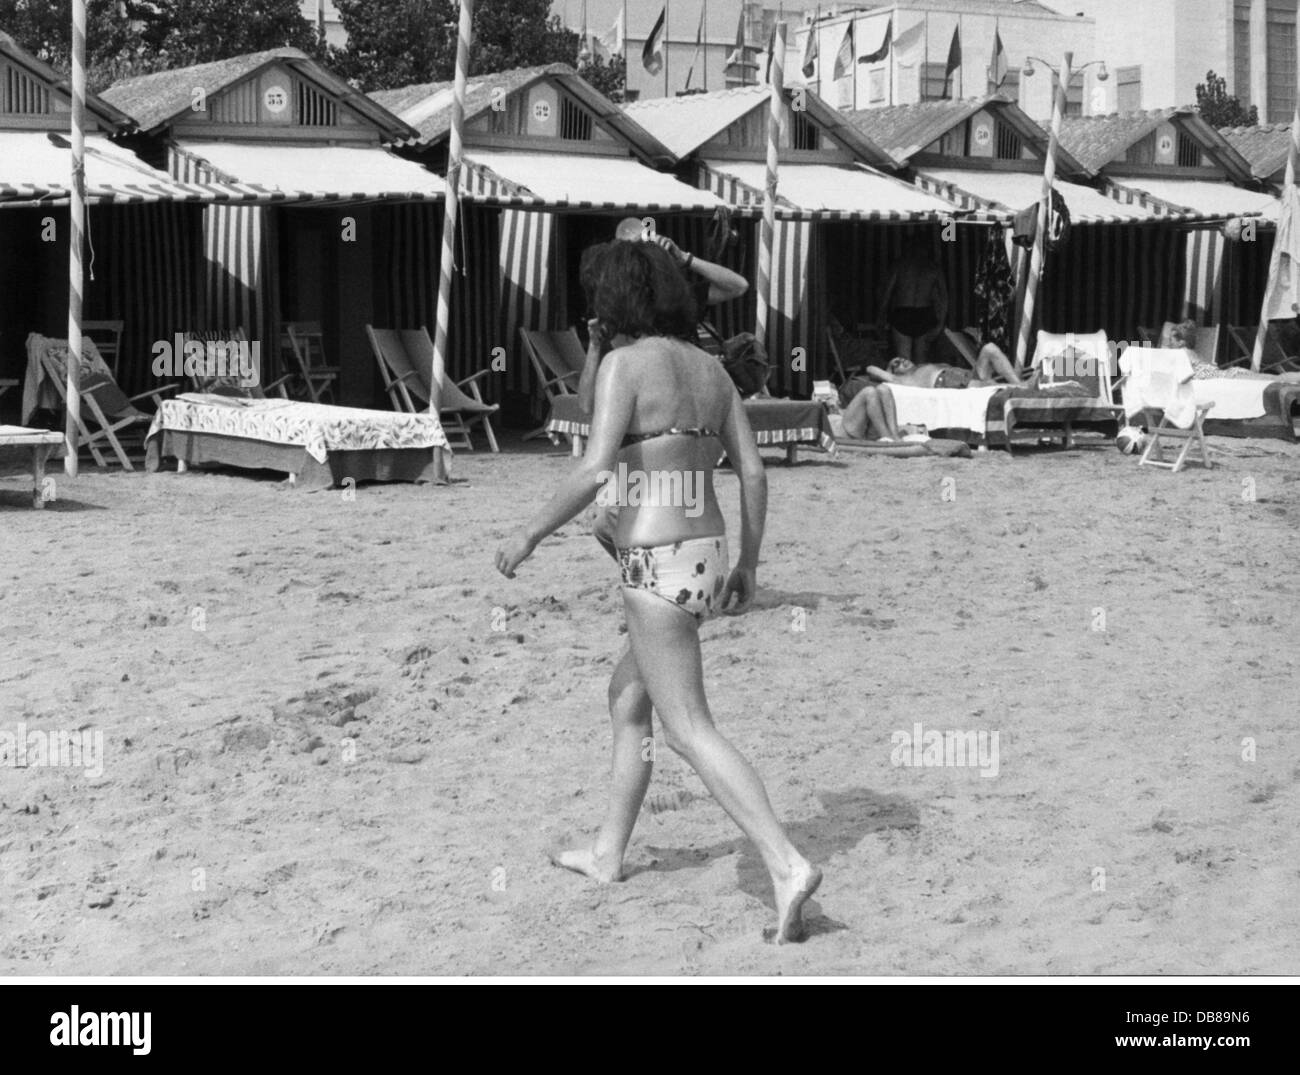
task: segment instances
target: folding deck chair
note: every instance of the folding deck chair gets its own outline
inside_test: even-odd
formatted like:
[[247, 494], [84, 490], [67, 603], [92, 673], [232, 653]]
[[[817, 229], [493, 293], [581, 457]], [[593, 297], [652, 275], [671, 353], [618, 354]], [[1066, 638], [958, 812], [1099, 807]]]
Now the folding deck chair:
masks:
[[82, 323], [83, 334], [87, 335], [94, 339], [101, 355], [115, 379], [118, 375], [121, 339], [124, 328], [124, 320], [87, 320]]
[[[1195, 349], [1200, 360], [1208, 365], [1217, 366], [1224, 326], [1220, 324], [1198, 326]], [[1138, 332], [1142, 342], [1156, 348], [1170, 347], [1169, 332], [1175, 326], [1174, 322], [1166, 321], [1159, 330], [1148, 327], [1139, 327]]]
[[[520, 338], [549, 406], [553, 407], [555, 400], [560, 397], [576, 395], [586, 359], [586, 353], [575, 329], [571, 327], [562, 331], [520, 329]], [[557, 435], [547, 432], [544, 426], [525, 435], [525, 441], [547, 435], [553, 444], [558, 443]]]
[[[294, 375], [286, 373], [268, 384], [263, 383], [261, 366], [255, 353], [250, 355], [253, 366], [253, 375], [247, 384], [241, 377], [228, 373], [212, 372], [186, 378], [197, 392], [251, 399], [267, 399], [272, 392], [284, 399], [288, 399], [287, 383]], [[232, 333], [226, 330], [209, 330], [187, 331], [184, 335], [186, 343], [197, 342], [207, 347], [215, 344], [238, 347], [247, 343], [247, 335], [241, 327]]]
[[[1117, 421], [1123, 412], [1114, 402], [1111, 380], [1111, 348], [1106, 332], [1080, 333], [1051, 333], [1039, 330], [1030, 367], [1039, 371], [1039, 385], [1045, 387], [1062, 382], [1074, 382], [1080, 385], [1085, 407], [1095, 413], [1082, 420], [1099, 422], [1104, 411]], [[1008, 412], [1021, 410], [1031, 417], [1026, 429], [1017, 434], [1012, 432], [1012, 421], [1008, 421], [1008, 452], [1014, 442], [1022, 443], [1060, 436], [1066, 449], [1075, 447], [1073, 420], [1058, 414], [1054, 421], [1050, 410], [1040, 417], [1033, 416], [1035, 400], [1013, 400], [1008, 402]]]
[[[489, 375], [490, 370], [483, 370], [458, 382], [451, 382], [437, 358], [427, 328], [408, 330], [378, 329], [366, 324], [366, 331], [394, 410], [416, 413], [426, 408], [417, 408], [417, 399], [427, 405], [431, 397], [432, 371], [436, 375], [439, 386], [438, 414], [450, 445], [472, 451], [471, 427], [481, 422], [492, 453], [500, 450], [489, 418], [499, 410], [499, 405], [485, 403], [477, 381]], [[471, 395], [461, 390], [467, 386]]]
[[[1300, 356], [1288, 355], [1274, 327], [1270, 326], [1266, 329], [1260, 372], [1271, 373], [1300, 371]], [[1251, 366], [1258, 330], [1256, 326], [1229, 326], [1227, 331], [1236, 353], [1226, 365], [1233, 366]]]
[[875, 331], [869, 336], [853, 337], [836, 318], [831, 317], [826, 329], [826, 335], [829, 352], [839, 377], [840, 387], [847, 383], [853, 377], [861, 374], [871, 365], [869, 353], [872, 347], [885, 343]]
[[[1214, 406], [1213, 402], [1197, 403], [1192, 386], [1194, 377], [1191, 364], [1184, 350], [1131, 347], [1120, 357], [1120, 368], [1123, 374], [1117, 386], [1123, 386], [1126, 413], [1130, 419], [1145, 412], [1159, 412], [1160, 422], [1153, 430], [1138, 464], [1167, 468], [1176, 473], [1183, 467], [1193, 446], [1199, 446], [1202, 464], [1209, 469], [1212, 465], [1203, 427], [1205, 416]], [[1182, 442], [1182, 447], [1173, 463], [1165, 461], [1162, 441]]]
[[294, 361], [306, 386], [311, 402], [324, 403], [323, 397], [328, 395], [330, 403], [337, 403], [337, 383], [341, 372], [338, 366], [328, 364], [324, 352], [322, 327], [319, 321], [287, 322], [282, 338], [282, 353], [287, 350]]
[[[153, 399], [155, 407], [161, 403], [161, 396], [177, 386], [166, 386], [128, 397], [122, 392], [102, 358], [94, 341], [87, 338], [84, 342], [79, 384], [81, 404], [75, 417], [81, 445], [89, 450], [97, 466], [104, 468], [107, 464], [99, 446], [106, 442], [126, 470], [134, 469], [117, 434], [123, 430], [152, 422], [152, 416], [139, 410], [134, 404], [145, 399]], [[27, 339], [29, 373], [52, 384], [63, 407], [67, 407], [67, 376], [68, 344], [66, 340], [51, 339], [32, 332]], [[96, 427], [93, 432], [87, 423], [87, 412]]]

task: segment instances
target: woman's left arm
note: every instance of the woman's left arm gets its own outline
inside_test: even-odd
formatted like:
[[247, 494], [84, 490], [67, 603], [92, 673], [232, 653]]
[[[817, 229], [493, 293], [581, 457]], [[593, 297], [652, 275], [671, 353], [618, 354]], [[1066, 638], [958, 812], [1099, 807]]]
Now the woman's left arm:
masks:
[[607, 355], [601, 363], [596, 382], [595, 405], [590, 436], [585, 455], [563, 480], [553, 497], [524, 528], [498, 550], [495, 565], [507, 578], [513, 578], [518, 565], [530, 556], [540, 542], [592, 503], [600, 489], [613, 474], [623, 437], [631, 420], [633, 400], [623, 389], [620, 376], [623, 354], [618, 349]]

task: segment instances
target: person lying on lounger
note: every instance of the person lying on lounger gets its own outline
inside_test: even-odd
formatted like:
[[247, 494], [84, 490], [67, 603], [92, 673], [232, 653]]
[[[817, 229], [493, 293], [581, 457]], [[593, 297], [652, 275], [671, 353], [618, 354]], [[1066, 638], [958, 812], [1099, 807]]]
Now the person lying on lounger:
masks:
[[1198, 337], [1198, 327], [1195, 321], [1189, 319], [1169, 327], [1161, 343], [1169, 348], [1186, 350], [1192, 365], [1194, 379], [1199, 380], [1228, 378], [1235, 379], [1275, 380], [1293, 384], [1300, 384], [1300, 372], [1263, 373], [1240, 367], [1222, 367], [1206, 362], [1195, 349]]
[[[870, 367], [865, 371], [867, 376], [882, 382], [924, 388], [951, 388], [986, 387], [1000, 384], [1021, 385], [1025, 383], [1007, 357], [996, 345], [988, 344], [981, 348], [974, 358], [970, 369], [943, 363], [927, 363], [918, 365], [905, 358], [894, 358], [885, 369]], [[949, 336], [965, 340], [964, 336], [949, 332]]]

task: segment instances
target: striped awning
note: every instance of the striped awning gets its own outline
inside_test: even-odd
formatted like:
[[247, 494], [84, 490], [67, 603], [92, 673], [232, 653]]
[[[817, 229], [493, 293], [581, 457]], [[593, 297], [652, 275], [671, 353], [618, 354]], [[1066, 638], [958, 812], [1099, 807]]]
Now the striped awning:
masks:
[[1271, 194], [1249, 191], [1229, 183], [1187, 179], [1135, 178], [1125, 177], [1121, 185], [1145, 191], [1164, 202], [1187, 211], [1220, 218], [1257, 216], [1269, 222], [1276, 222], [1280, 214], [1280, 199]]
[[538, 209], [650, 213], [682, 211], [714, 211], [725, 204], [713, 193], [686, 185], [670, 174], [658, 172], [629, 158], [593, 155], [548, 154], [474, 149], [467, 151], [461, 185], [470, 200], [486, 204]]
[[[838, 219], [881, 222], [923, 222], [954, 216], [954, 204], [907, 183], [861, 166], [789, 163], [779, 166], [777, 187], [779, 216], [794, 211], [806, 219]], [[766, 182], [766, 165], [760, 161], [703, 161], [702, 175], [709, 188], [734, 205], [761, 206]], [[986, 217], [1008, 215], [1004, 213], [985, 213]]]
[[416, 201], [441, 199], [445, 193], [445, 180], [414, 162], [408, 161], [378, 146], [322, 146], [183, 141], [175, 148], [206, 167], [207, 172], [229, 181], [251, 183], [281, 192], [306, 192], [310, 200], [331, 202], [385, 200]]
[[[172, 202], [261, 204], [291, 200], [302, 195], [290, 195], [249, 183], [185, 183], [172, 178], [166, 173], [148, 166], [131, 152], [102, 135], [86, 136], [85, 170], [87, 203], [94, 205]], [[55, 207], [67, 205], [71, 194], [71, 146], [66, 136], [42, 131], [0, 131], [0, 207], [45, 206]]]
[[[917, 173], [916, 185], [954, 200], [955, 204], [980, 204], [1017, 213], [1031, 207], [1041, 199], [1043, 190], [1042, 176], [1029, 172], [1008, 172], [926, 168]], [[1160, 212], [1137, 201], [1130, 203], [1117, 200], [1089, 187], [1057, 179], [1055, 188], [1065, 201], [1073, 222], [1077, 224], [1131, 224], [1186, 222], [1211, 219], [1207, 214], [1191, 211], [1180, 213]]]

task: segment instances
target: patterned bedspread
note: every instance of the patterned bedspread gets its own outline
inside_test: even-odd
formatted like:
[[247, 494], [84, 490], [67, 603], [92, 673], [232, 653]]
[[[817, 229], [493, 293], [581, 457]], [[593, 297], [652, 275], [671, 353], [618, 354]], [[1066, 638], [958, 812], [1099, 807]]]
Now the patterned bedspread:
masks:
[[1017, 425], [1037, 426], [1070, 423], [1113, 423], [1118, 426], [1123, 421], [1122, 407], [1107, 404], [1088, 394], [1081, 386], [1069, 382], [1031, 389], [1015, 388], [1001, 389], [989, 404], [985, 434], [989, 444], [1004, 444]]
[[447, 438], [435, 414], [407, 414], [273, 399], [257, 400], [193, 393], [189, 393], [161, 403], [148, 434], [150, 438], [165, 430], [233, 437], [301, 447], [320, 464], [325, 462], [330, 451], [449, 448]]

